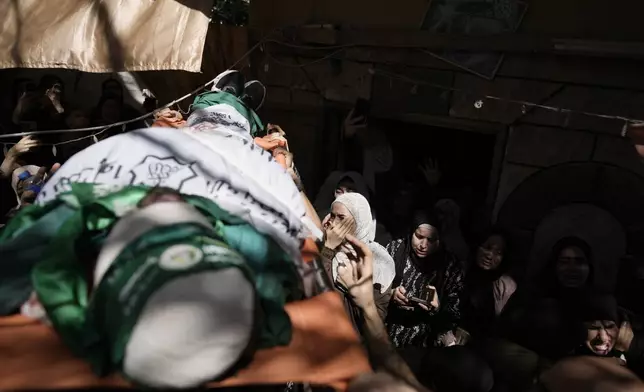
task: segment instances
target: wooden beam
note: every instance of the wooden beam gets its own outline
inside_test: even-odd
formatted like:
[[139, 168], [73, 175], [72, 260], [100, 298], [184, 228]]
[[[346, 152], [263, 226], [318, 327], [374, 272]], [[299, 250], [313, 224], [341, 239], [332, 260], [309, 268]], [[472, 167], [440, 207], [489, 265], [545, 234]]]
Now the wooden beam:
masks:
[[363, 29], [341, 30], [331, 29], [327, 26], [319, 27], [308, 26], [286, 29], [276, 35], [277, 40], [288, 40], [291, 44], [308, 45], [355, 46], [364, 47], [379, 47], [438, 50], [490, 51], [509, 53], [548, 53], [600, 57], [631, 58], [644, 59], [644, 42], [621, 42], [599, 41], [560, 38], [516, 33], [507, 33], [492, 35], [472, 36], [468, 35], [438, 34], [427, 31], [392, 29]]
[[455, 129], [470, 132], [497, 135], [504, 132], [507, 128], [504, 124], [457, 118], [453, 117], [419, 114], [396, 114], [376, 113], [372, 115], [375, 118], [394, 120], [415, 124], [419, 124], [442, 128]]

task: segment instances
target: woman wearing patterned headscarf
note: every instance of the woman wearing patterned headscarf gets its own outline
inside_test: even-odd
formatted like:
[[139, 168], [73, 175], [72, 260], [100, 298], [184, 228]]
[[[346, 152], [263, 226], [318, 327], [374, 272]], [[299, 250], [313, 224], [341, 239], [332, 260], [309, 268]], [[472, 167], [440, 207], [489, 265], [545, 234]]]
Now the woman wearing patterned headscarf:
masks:
[[453, 331], [461, 316], [460, 301], [463, 287], [464, 275], [462, 264], [449, 252], [442, 247], [436, 218], [426, 213], [420, 211], [415, 214], [408, 236], [392, 242], [386, 247], [396, 263], [396, 277], [393, 282], [394, 289], [387, 318], [387, 324], [390, 338], [412, 370], [423, 384], [438, 391], [489, 391], [493, 385], [493, 374], [487, 365], [469, 350], [462, 346], [458, 346]]
[[[391, 242], [387, 248], [396, 265], [396, 276], [393, 283], [394, 290], [388, 317], [388, 327], [391, 339], [397, 347], [415, 346], [422, 347], [449, 345], [450, 341], [444, 341], [443, 336], [449, 332], [460, 318], [460, 297], [463, 286], [463, 268], [453, 255], [442, 247], [440, 240], [437, 219], [419, 210], [415, 215], [408, 236]], [[412, 298], [422, 298], [430, 294], [427, 305]]]

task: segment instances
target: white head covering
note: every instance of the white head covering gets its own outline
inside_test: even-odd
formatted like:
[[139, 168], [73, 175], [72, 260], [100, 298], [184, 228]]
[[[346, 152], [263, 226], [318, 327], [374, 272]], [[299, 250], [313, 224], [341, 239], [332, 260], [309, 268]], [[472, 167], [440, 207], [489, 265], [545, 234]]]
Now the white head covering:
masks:
[[375, 233], [373, 230], [373, 222], [370, 205], [366, 198], [362, 195], [358, 193], [346, 193], [337, 197], [333, 203], [339, 203], [345, 206], [349, 211], [353, 217], [356, 223], [356, 232], [355, 237], [359, 240], [366, 243], [373, 241], [375, 237]]
[[[335, 191], [340, 182], [345, 179], [353, 181], [355, 188], [355, 192], [363, 195], [369, 202], [369, 188], [365, 180], [361, 174], [353, 171], [346, 172], [334, 171], [329, 175], [320, 189], [314, 203], [314, 208], [320, 217], [326, 216], [329, 211], [332, 204], [335, 199]], [[376, 228], [377, 224], [373, 209], [371, 212], [373, 220], [372, 225], [373, 234], [375, 239]]]
[[[380, 290], [382, 294], [389, 288], [395, 276], [395, 265], [393, 260], [384, 247], [374, 242], [375, 234], [370, 205], [365, 197], [358, 193], [345, 193], [335, 199], [334, 203], [340, 203], [346, 207], [352, 215], [356, 223], [356, 232], [355, 237], [366, 244], [373, 253], [373, 284], [380, 284]], [[339, 262], [347, 262], [347, 256], [339, 251], [333, 261], [333, 279], [337, 280], [337, 267]]]

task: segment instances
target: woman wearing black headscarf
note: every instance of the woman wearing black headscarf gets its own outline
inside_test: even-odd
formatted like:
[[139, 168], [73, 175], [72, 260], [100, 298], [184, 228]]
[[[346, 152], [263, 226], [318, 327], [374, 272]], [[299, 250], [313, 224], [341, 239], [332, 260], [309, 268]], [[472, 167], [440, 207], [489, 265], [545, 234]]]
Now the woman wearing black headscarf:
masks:
[[590, 292], [577, 303], [577, 315], [578, 335], [576, 339], [577, 345], [570, 357], [558, 362], [554, 366], [539, 377], [540, 384], [538, 390], [559, 391], [644, 391], [642, 380], [644, 376], [644, 337], [632, 328], [626, 313], [620, 310], [614, 297], [610, 294], [598, 292]]
[[542, 274], [541, 280], [543, 289], [545, 289], [544, 295], [550, 298], [554, 298], [560, 300], [568, 300], [571, 296], [575, 297], [592, 288], [594, 281], [594, 269], [592, 261], [592, 253], [591, 248], [588, 243], [578, 237], [564, 237], [558, 241], [553, 247], [548, 263]]
[[506, 238], [503, 232], [497, 229], [493, 229], [479, 240], [476, 247], [470, 254], [474, 254], [465, 279], [463, 302], [463, 317], [460, 326], [475, 338], [492, 336], [496, 334], [496, 322], [510, 299], [517, 289], [517, 283], [508, 273], [510, 264], [508, 258], [508, 246]]
[[[461, 263], [441, 246], [437, 218], [420, 211], [415, 213], [409, 233], [406, 237], [390, 242], [387, 248], [396, 265], [396, 274], [392, 286], [394, 291], [387, 320], [390, 337], [396, 347], [414, 346], [419, 347], [444, 346], [451, 344], [447, 336], [460, 318], [460, 298], [463, 285], [464, 272]], [[428, 299], [426, 304], [412, 298]]]
[[564, 356], [572, 349], [569, 345], [576, 335], [575, 320], [579, 302], [593, 289], [593, 268], [591, 248], [585, 241], [577, 237], [565, 237], [555, 243], [547, 264], [540, 277], [538, 286], [515, 294], [516, 298], [504, 318], [505, 330], [512, 340], [548, 359], [555, 360]]
[[611, 295], [598, 293], [591, 293], [579, 303], [579, 313], [578, 318], [580, 334], [577, 347], [574, 351], [573, 355], [612, 357], [618, 358], [622, 364], [637, 373], [640, 377], [644, 376], [644, 337], [641, 335], [641, 331], [633, 330], [627, 315], [619, 310], [616, 299]]
[[471, 351], [472, 355], [483, 359], [486, 363], [480, 365], [479, 371], [488, 368], [494, 375], [494, 390], [524, 390], [533, 383], [538, 364], [538, 355], [504, 338], [502, 328], [504, 311], [511, 307], [518, 284], [509, 274], [510, 265], [507, 236], [500, 229], [494, 228], [480, 238], [470, 253], [473, 254], [466, 276], [462, 304], [462, 319], [456, 334], [460, 344]]
[[[464, 347], [456, 346], [456, 340], [453, 331], [461, 316], [460, 303], [463, 288], [464, 272], [461, 263], [450, 253], [441, 247], [437, 220], [432, 216], [423, 212], [416, 212], [407, 237], [390, 242], [387, 249], [395, 261], [396, 275], [392, 284], [394, 288], [387, 318], [387, 326], [391, 340], [417, 377], [423, 384], [439, 392], [446, 391], [475, 391], [487, 392], [492, 388], [493, 378], [491, 370], [469, 350]], [[421, 302], [417, 298], [426, 300]]]

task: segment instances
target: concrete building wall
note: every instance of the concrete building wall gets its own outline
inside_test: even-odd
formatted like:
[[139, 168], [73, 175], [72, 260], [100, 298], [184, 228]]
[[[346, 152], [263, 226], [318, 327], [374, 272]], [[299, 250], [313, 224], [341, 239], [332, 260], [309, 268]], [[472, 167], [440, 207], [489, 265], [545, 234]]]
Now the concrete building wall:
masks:
[[[644, 78], [640, 77], [644, 64], [641, 58], [614, 58], [507, 52], [493, 80], [485, 79], [444, 61], [423, 50], [398, 47], [347, 47], [339, 49], [313, 50], [268, 43], [254, 61], [257, 75], [269, 85], [269, 103], [264, 112], [296, 113], [306, 108], [321, 119], [333, 104], [347, 111], [358, 96], [371, 99], [372, 116], [444, 127], [497, 134], [497, 147], [490, 188], [494, 193], [490, 207], [491, 216], [511, 229], [522, 247], [529, 250], [544, 246], [533, 242], [544, 221], [553, 226], [576, 217], [579, 211], [596, 211], [584, 226], [594, 226], [595, 231], [578, 233], [594, 241], [603, 228], [620, 226], [622, 241], [608, 235], [609, 247], [628, 254], [641, 253], [644, 243], [639, 240], [644, 233], [644, 212], [639, 205], [644, 198], [644, 163], [640, 162], [629, 142], [620, 136], [624, 122], [567, 112], [526, 107], [518, 103], [484, 98], [489, 95], [573, 110], [644, 119]], [[252, 27], [264, 33], [285, 26], [328, 24], [345, 30], [379, 28], [419, 29], [428, 2], [417, 0], [394, 5], [388, 0], [359, 0], [350, 2], [306, 0], [269, 0], [252, 3]], [[542, 0], [528, 2], [529, 7], [518, 33], [559, 38], [613, 41], [643, 41], [644, 36], [638, 17], [644, 13], [644, 2], [630, 0], [619, 0], [608, 5], [600, 0]], [[335, 133], [328, 120], [315, 126], [318, 132]], [[312, 146], [321, 148], [312, 134], [300, 136]], [[333, 164], [326, 162], [310, 171], [317, 173]], [[608, 263], [617, 264], [619, 251], [614, 251]], [[566, 208], [577, 204], [594, 206], [586, 208]], [[291, 123], [295, 133], [299, 132], [297, 123]], [[477, 108], [476, 101], [482, 101], [484, 106]], [[525, 258], [536, 257], [526, 252]], [[330, 40], [327, 45], [339, 44]]]

